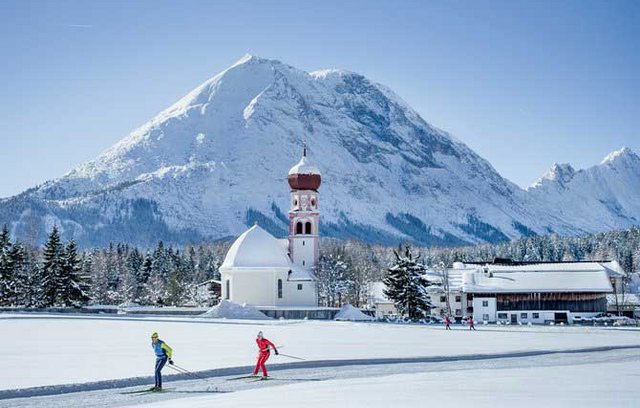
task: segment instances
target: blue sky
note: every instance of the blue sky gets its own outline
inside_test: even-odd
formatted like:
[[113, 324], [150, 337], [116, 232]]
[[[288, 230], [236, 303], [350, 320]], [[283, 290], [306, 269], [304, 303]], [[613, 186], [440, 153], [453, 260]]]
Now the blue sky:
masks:
[[597, 163], [609, 152], [625, 145], [640, 153], [640, 2], [634, 1], [319, 1], [40, 1], [0, 1], [0, 122], [2, 126], [0, 136], [0, 197], [9, 196], [48, 179], [58, 177], [76, 165], [90, 159], [246, 53], [280, 60], [303, 69], [343, 68], [359, 72], [394, 89], [430, 123], [451, 132], [492, 163], [503, 176], [526, 187], [555, 162], [569, 162], [580, 169]]

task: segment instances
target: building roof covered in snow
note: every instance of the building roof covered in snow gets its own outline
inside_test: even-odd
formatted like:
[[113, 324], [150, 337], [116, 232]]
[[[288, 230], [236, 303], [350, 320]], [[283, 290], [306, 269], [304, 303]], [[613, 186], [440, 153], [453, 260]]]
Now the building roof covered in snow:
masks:
[[317, 279], [312, 272], [307, 269], [298, 266], [291, 262], [288, 253], [288, 249], [287, 240], [279, 240], [273, 236], [256, 224], [238, 237], [230, 247], [221, 268], [226, 269], [289, 269], [288, 278], [289, 281], [313, 281]]
[[297, 164], [291, 168], [288, 174], [288, 182], [292, 190], [312, 190], [317, 191], [321, 184], [321, 176], [317, 167], [309, 163], [309, 162], [306, 156], [306, 147], [303, 156]]
[[306, 155], [306, 150], [305, 153], [299, 162], [290, 169], [288, 175], [302, 174], [303, 175], [320, 175], [320, 172], [318, 168], [310, 163]]
[[292, 265], [292, 269], [288, 275], [288, 281], [312, 281], [317, 280], [315, 276], [310, 270], [300, 268], [295, 265]]
[[603, 269], [591, 271], [568, 271], [547, 270], [529, 271], [493, 270], [486, 272], [481, 270], [464, 272], [462, 279], [462, 291], [469, 293], [564, 293], [572, 292], [593, 293], [612, 293], [612, 287], [608, 275]]
[[287, 268], [291, 269], [292, 264], [286, 251], [278, 240], [273, 236], [256, 224], [239, 236], [231, 246], [221, 267], [224, 268]]
[[610, 276], [621, 275], [625, 273], [617, 261], [580, 261], [558, 262], [522, 262], [507, 260], [495, 262], [455, 262], [453, 266], [453, 270], [460, 269], [472, 269], [483, 268], [490, 271], [546, 271], [569, 272], [575, 272], [604, 271]]

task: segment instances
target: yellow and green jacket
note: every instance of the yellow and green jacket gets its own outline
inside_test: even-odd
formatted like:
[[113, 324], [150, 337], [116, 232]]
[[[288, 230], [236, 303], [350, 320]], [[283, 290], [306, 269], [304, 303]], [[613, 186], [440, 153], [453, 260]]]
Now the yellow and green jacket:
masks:
[[163, 341], [158, 339], [158, 340], [154, 345], [152, 342], [152, 346], [157, 357], [157, 358], [161, 358], [168, 357], [170, 360], [172, 357], [172, 349]]

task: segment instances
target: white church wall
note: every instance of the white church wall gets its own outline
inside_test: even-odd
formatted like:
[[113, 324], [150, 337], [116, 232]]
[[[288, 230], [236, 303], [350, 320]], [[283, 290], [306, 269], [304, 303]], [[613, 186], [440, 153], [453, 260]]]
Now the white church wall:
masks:
[[310, 268], [314, 266], [315, 258], [315, 241], [318, 239], [317, 236], [310, 236], [307, 235], [303, 236], [297, 236], [292, 238], [293, 254], [293, 261], [295, 264], [305, 268]]
[[223, 285], [223, 299], [226, 295], [225, 288], [227, 279], [230, 281], [230, 293], [229, 300], [236, 303], [241, 304], [245, 303], [258, 306], [267, 305], [276, 305], [277, 278], [273, 272], [256, 270], [247, 270], [237, 269], [230, 273], [222, 273]]
[[317, 306], [316, 282], [312, 281], [286, 281], [286, 287], [285, 300], [286, 306], [297, 306], [312, 307]]

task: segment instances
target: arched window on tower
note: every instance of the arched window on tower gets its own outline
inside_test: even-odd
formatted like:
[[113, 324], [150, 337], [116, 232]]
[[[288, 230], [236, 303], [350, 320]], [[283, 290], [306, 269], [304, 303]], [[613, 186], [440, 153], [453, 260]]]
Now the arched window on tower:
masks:
[[311, 231], [312, 229], [311, 222], [306, 222], [305, 227], [305, 234], [309, 234], [313, 233]]
[[296, 234], [302, 234], [303, 232], [303, 226], [302, 222], [297, 222], [296, 227]]
[[227, 280], [225, 282], [225, 297], [228, 301], [230, 298], [230, 282], [231, 281]]
[[315, 198], [312, 198], [311, 200], [311, 204], [313, 208], [316, 208], [316, 202]]
[[283, 296], [283, 284], [282, 279], [278, 279], [277, 284], [277, 295], [280, 300]]

